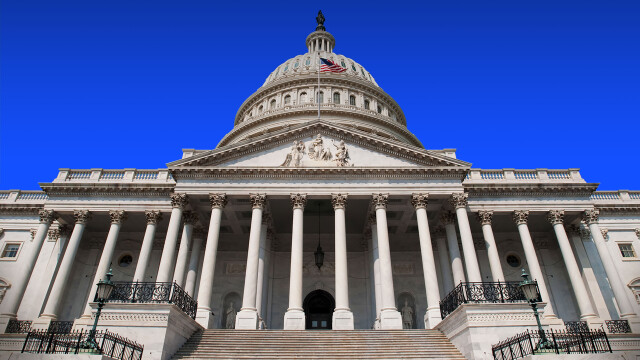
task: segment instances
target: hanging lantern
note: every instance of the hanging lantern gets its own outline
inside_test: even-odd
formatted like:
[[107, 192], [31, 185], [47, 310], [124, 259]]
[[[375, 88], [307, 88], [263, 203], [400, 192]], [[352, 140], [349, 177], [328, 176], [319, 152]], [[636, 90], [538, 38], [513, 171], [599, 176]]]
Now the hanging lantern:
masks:
[[318, 246], [315, 252], [314, 251], [315, 259], [315, 263], [319, 270], [323, 265], [324, 256], [324, 252], [321, 247], [319, 242], [318, 245]]

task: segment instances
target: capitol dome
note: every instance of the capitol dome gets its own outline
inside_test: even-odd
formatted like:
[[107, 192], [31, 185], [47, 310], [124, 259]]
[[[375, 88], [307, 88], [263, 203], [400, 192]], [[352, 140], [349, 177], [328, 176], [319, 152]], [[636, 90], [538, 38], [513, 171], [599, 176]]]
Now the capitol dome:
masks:
[[[218, 147], [250, 140], [277, 131], [318, 119], [366, 132], [372, 135], [409, 144], [414, 146], [423, 147], [419, 140], [406, 128], [406, 120], [400, 107], [393, 98], [383, 91], [366, 68], [350, 58], [334, 53], [335, 39], [324, 27], [324, 18], [319, 11], [316, 30], [308, 35], [305, 42], [307, 52], [289, 59], [274, 69], [258, 90], [244, 101], [237, 112], [233, 129], [219, 142]], [[320, 73], [319, 96], [318, 93], [318, 69], [321, 56], [346, 70], [340, 73], [326, 72]]]

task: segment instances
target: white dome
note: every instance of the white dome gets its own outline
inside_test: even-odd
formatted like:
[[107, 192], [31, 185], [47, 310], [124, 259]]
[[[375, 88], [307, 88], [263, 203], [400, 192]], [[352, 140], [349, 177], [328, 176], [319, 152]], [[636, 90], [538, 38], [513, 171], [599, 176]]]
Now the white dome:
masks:
[[[288, 79], [300, 75], [317, 74], [318, 70], [318, 57], [317, 53], [309, 53], [294, 57], [286, 61], [275, 69], [267, 78], [262, 86], [264, 86], [281, 79]], [[361, 65], [348, 57], [330, 52], [320, 52], [320, 56], [329, 60], [342, 67], [348, 70], [342, 73], [321, 73], [321, 77], [330, 76], [356, 78], [360, 80], [364, 80], [379, 87], [372, 75]]]

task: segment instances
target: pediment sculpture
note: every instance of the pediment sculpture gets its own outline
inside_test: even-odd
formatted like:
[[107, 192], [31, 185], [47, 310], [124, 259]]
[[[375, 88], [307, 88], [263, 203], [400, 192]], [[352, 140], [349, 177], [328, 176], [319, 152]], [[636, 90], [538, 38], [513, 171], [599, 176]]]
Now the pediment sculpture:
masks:
[[323, 136], [319, 133], [311, 142], [307, 147], [301, 140], [294, 141], [290, 150], [281, 166], [286, 167], [299, 167], [303, 166], [305, 158], [308, 160], [307, 165], [314, 166], [324, 166], [333, 165], [338, 167], [353, 166], [350, 159], [348, 150], [343, 140], [338, 141], [332, 140], [332, 144], [335, 149], [335, 153], [332, 153], [331, 148], [325, 146]]

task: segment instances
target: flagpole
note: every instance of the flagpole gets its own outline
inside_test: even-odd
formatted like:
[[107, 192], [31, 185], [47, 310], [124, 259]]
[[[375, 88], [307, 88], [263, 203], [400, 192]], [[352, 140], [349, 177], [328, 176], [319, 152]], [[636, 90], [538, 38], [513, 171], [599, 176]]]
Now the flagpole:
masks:
[[318, 51], [318, 89], [317, 93], [318, 111], [318, 119], [320, 119], [320, 65], [321, 67], [320, 60], [320, 54]]

